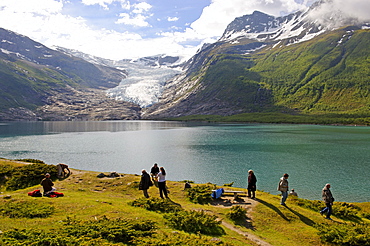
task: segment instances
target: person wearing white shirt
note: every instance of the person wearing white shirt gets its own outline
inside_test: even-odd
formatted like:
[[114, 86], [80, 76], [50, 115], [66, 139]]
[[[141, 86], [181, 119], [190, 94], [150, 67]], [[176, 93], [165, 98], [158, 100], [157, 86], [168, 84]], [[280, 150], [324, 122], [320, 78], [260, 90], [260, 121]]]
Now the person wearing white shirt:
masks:
[[168, 197], [166, 186], [166, 173], [164, 168], [162, 167], [160, 167], [160, 170], [158, 174], [157, 173], [158, 182], [158, 186], [160, 194], [160, 196], [163, 200], [163, 194], [167, 199]]

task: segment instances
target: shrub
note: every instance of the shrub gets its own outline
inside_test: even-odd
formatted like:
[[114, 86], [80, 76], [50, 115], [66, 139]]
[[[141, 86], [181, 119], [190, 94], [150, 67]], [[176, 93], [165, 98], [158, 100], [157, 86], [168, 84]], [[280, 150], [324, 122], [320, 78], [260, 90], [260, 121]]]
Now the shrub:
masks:
[[207, 214], [203, 211], [184, 211], [177, 212], [164, 215], [164, 217], [169, 225], [175, 229], [182, 230], [189, 233], [199, 233], [209, 235], [219, 235], [223, 234], [223, 229], [218, 225], [222, 222], [215, 220], [218, 218], [214, 215]]
[[355, 246], [360, 245], [370, 245], [370, 230], [369, 224], [360, 224], [352, 223], [350, 224], [344, 224], [322, 225], [318, 225], [319, 232], [318, 234], [323, 242], [327, 242], [339, 245]]
[[162, 232], [157, 234], [153, 234], [151, 237], [139, 238], [137, 241], [136, 239], [134, 245], [159, 246], [157, 245], [164, 246], [184, 246], [182, 245], [191, 246], [212, 246], [216, 245], [223, 246], [231, 246], [235, 244], [227, 242], [223, 242], [221, 239], [204, 235], [190, 234], [176, 231], [171, 233], [166, 232]]
[[139, 237], [148, 236], [152, 235], [154, 229], [156, 229], [154, 222], [149, 220], [138, 220], [120, 219], [122, 218], [114, 219], [108, 219], [107, 217], [103, 217], [97, 220], [85, 221], [81, 221], [73, 220], [69, 218], [64, 221], [63, 233], [77, 238], [82, 237], [86, 237], [90, 238], [97, 239], [101, 238], [112, 242], [130, 243], [134, 238]]
[[[333, 215], [339, 218], [346, 219], [358, 219], [359, 217], [358, 213], [359, 215], [360, 208], [352, 204], [344, 202], [334, 202], [333, 207]], [[319, 211], [323, 209], [325, 207], [325, 203], [323, 201], [302, 199], [298, 198], [298, 202], [297, 203], [298, 205], [315, 211]]]
[[52, 179], [55, 179], [57, 175], [57, 169], [55, 165], [49, 165], [41, 163], [26, 165], [20, 167], [14, 168], [11, 174], [9, 179], [5, 185], [7, 190], [16, 190], [25, 188], [39, 184], [42, 179], [46, 173], [50, 173]]
[[59, 246], [75, 245], [84, 246], [108, 246], [119, 245], [117, 244], [113, 244], [101, 238], [76, 237], [63, 233], [63, 231], [58, 232], [54, 231], [52, 233], [45, 231], [38, 230], [32, 229], [11, 229], [0, 234], [0, 244], [5, 246], [24, 245], [36, 245]]
[[181, 205], [175, 203], [168, 199], [150, 198], [149, 199], [145, 198], [140, 198], [128, 203], [132, 206], [137, 207], [141, 207], [147, 210], [152, 211], [168, 213], [171, 212], [176, 212], [182, 210]]
[[297, 204], [302, 207], [304, 207], [310, 209], [314, 211], [319, 211], [325, 207], [325, 203], [323, 201], [315, 200], [309, 200], [298, 198], [297, 199]]
[[37, 159], [17, 159], [14, 161], [19, 161], [32, 163], [37, 164], [37, 163], [40, 164], [44, 164], [46, 163], [42, 161]]
[[14, 172], [15, 168], [15, 167], [8, 165], [0, 165], [0, 187], [4, 185], [9, 179], [12, 173]]
[[47, 217], [53, 213], [55, 209], [52, 205], [46, 204], [45, 201], [21, 201], [11, 200], [13, 201], [8, 201], [3, 204], [0, 208], [1, 214], [5, 216], [7, 216], [11, 218], [43, 218]]
[[242, 206], [236, 205], [238, 206], [232, 206], [230, 210], [228, 211], [226, 215], [227, 217], [228, 218], [234, 221], [246, 220], [246, 211]]
[[360, 208], [352, 204], [344, 202], [335, 202], [333, 205], [333, 215], [335, 215], [337, 217], [347, 219], [355, 219], [359, 218], [358, 213], [360, 210]]
[[206, 185], [201, 185], [197, 186], [187, 189], [187, 195], [190, 201], [194, 203], [205, 204], [209, 203], [212, 201], [212, 197], [211, 196], [212, 190], [216, 188], [216, 187], [217, 186], [208, 184]]

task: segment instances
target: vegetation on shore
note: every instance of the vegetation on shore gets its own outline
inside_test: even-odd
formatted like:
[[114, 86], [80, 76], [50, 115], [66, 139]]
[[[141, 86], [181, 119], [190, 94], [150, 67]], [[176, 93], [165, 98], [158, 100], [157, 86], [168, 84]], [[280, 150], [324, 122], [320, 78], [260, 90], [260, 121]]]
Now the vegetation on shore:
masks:
[[244, 113], [230, 116], [208, 115], [198, 115], [186, 116], [168, 119], [167, 120], [197, 121], [222, 122], [237, 122], [260, 123], [278, 123], [301, 124], [311, 124], [334, 125], [357, 125], [370, 126], [370, 118], [368, 115], [336, 114], [312, 114], [308, 115], [302, 114], [274, 113]]
[[[140, 175], [124, 174], [117, 177], [97, 177], [99, 173], [72, 169], [72, 174], [64, 179], [56, 179], [56, 167], [36, 160], [16, 161], [0, 159], [0, 239], [0, 245], [258, 245], [250, 238], [257, 237], [266, 245], [369, 245], [370, 241], [369, 221], [370, 217], [370, 203], [351, 203], [335, 202], [333, 221], [326, 220], [317, 212], [324, 204], [320, 201], [314, 201], [297, 198], [289, 198], [287, 207], [279, 206], [279, 196], [257, 190], [257, 201], [242, 197], [233, 202], [234, 198], [226, 196], [216, 200], [211, 200], [210, 193], [212, 189], [221, 187], [214, 184], [192, 184], [192, 188], [184, 190], [184, 181], [168, 181], [170, 199], [160, 199], [155, 185], [149, 189], [150, 198], [146, 200], [138, 189]], [[36, 189], [42, 189], [39, 184], [46, 170], [51, 174], [58, 192], [64, 193], [64, 197], [55, 198], [27, 196], [27, 193]], [[9, 186], [9, 183], [18, 183], [20, 186]], [[24, 188], [22, 180], [27, 180]], [[234, 187], [231, 189], [242, 190]]]

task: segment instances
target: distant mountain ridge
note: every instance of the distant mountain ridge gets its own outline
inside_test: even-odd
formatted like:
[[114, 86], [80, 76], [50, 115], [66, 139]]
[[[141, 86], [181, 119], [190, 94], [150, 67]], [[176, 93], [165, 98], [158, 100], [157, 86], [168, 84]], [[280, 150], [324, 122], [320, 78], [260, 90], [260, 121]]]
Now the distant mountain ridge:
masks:
[[336, 18], [343, 27], [337, 28], [338, 23], [319, 22], [312, 19], [313, 14], [325, 1], [321, 1], [305, 11], [301, 11], [282, 17], [273, 17], [257, 11], [252, 14], [237, 18], [231, 22], [218, 42], [205, 46], [185, 64], [185, 73], [173, 79], [167, 84], [160, 101], [144, 112], [143, 118], [161, 118], [197, 115], [232, 115], [253, 112], [280, 112], [290, 114], [358, 114], [370, 117], [370, 81], [368, 61], [370, 46], [370, 36], [369, 23], [358, 22], [352, 18]]

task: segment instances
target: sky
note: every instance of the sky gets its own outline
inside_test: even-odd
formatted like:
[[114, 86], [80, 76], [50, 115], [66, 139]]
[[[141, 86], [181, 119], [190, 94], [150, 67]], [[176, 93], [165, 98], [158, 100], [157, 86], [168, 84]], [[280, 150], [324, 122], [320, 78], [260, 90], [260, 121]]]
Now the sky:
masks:
[[[49, 47], [58, 46], [81, 51], [85, 53], [113, 60], [130, 59], [161, 54], [164, 54], [189, 58], [205, 43], [213, 43], [222, 35], [228, 24], [238, 17], [252, 13], [256, 10], [275, 16], [279, 16], [304, 9], [316, 0], [0, 0], [0, 27], [13, 31], [26, 36]], [[332, 0], [340, 4], [350, 2], [359, 4], [365, 12], [369, 12], [369, 0]]]

